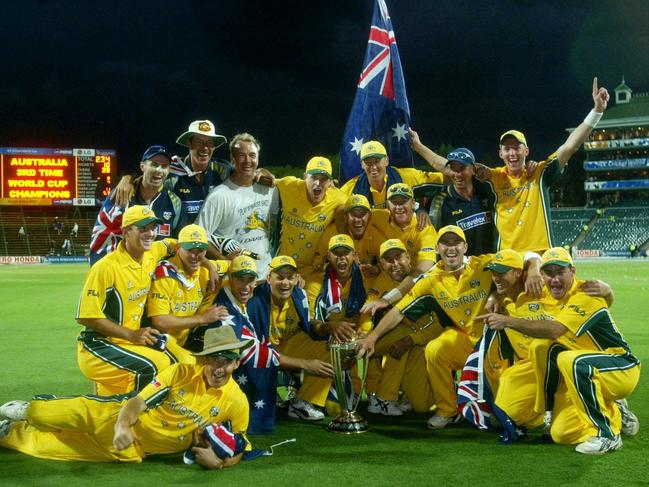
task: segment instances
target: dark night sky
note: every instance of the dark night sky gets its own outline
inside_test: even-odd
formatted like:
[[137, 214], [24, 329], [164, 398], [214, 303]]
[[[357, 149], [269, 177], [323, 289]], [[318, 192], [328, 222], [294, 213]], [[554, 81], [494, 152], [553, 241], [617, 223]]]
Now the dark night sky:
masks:
[[[4, 55], [0, 68], [0, 146], [97, 147], [117, 149], [121, 165], [134, 165], [147, 145], [162, 143], [183, 154], [174, 141], [192, 119], [210, 118], [227, 137], [246, 129], [262, 140], [262, 163], [303, 165], [311, 155], [337, 153], [354, 95], [366, 46], [373, 3], [369, 0], [285, 2], [228, 0], [206, 2], [161, 0], [156, 2], [82, 2], [52, 0], [1, 2], [0, 48]], [[649, 91], [649, 0], [555, 1], [387, 0], [403, 65], [413, 122], [424, 142], [434, 148], [443, 143], [472, 147], [479, 158], [495, 157], [499, 133], [514, 126], [527, 134], [534, 158], [540, 159], [565, 139], [564, 127], [577, 125], [593, 106], [590, 93], [593, 74], [612, 92], [623, 76], [635, 91]]]

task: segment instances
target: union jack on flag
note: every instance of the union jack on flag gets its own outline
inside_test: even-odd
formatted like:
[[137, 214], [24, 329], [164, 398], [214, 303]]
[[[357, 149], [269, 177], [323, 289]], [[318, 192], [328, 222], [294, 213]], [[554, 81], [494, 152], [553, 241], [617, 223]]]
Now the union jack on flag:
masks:
[[344, 182], [361, 173], [360, 152], [362, 144], [370, 140], [378, 140], [386, 147], [391, 165], [399, 167], [413, 167], [412, 154], [407, 134], [410, 123], [410, 112], [401, 64], [391, 20], [384, 0], [375, 0], [373, 18], [363, 68], [358, 82], [356, 95], [347, 124], [341, 148], [340, 180]]
[[279, 353], [273, 347], [267, 337], [263, 336], [259, 339], [254, 330], [255, 329], [245, 323], [241, 330], [241, 339], [252, 339], [253, 343], [242, 352], [241, 361], [242, 364], [248, 364], [255, 368], [269, 368], [274, 366], [279, 367]]

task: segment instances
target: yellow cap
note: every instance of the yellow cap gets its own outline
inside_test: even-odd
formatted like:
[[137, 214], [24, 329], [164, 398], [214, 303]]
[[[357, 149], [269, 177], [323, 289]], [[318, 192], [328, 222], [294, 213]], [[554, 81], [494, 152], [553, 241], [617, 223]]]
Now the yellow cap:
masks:
[[395, 183], [388, 187], [387, 192], [387, 196], [388, 200], [394, 197], [398, 196], [402, 196], [411, 199], [414, 197], [413, 191], [409, 185], [405, 183]]
[[564, 267], [573, 266], [573, 261], [568, 251], [561, 247], [554, 247], [544, 252], [541, 259], [541, 268], [542, 268], [548, 265], [558, 265]]
[[306, 174], [321, 174], [325, 175], [329, 178], [333, 177], [332, 176], [332, 166], [330, 160], [324, 157], [320, 156], [315, 156], [310, 159], [307, 164], [306, 169]]
[[382, 158], [387, 156], [387, 152], [384, 146], [380, 142], [376, 141], [368, 141], [362, 145], [360, 155], [360, 159], [364, 160], [367, 158]]
[[291, 267], [297, 270], [297, 265], [292, 257], [283, 255], [280, 255], [273, 258], [269, 266], [270, 271], [276, 271], [283, 267]]
[[229, 272], [230, 276], [240, 277], [247, 275], [253, 275], [254, 277], [258, 277], [256, 261], [250, 257], [243, 255], [241, 255], [234, 258], [231, 262], [229, 268]]
[[150, 207], [142, 205], [134, 205], [126, 209], [122, 216], [122, 229], [134, 225], [139, 227], [143, 227], [153, 222], [162, 223], [162, 221], [155, 214]]
[[350, 236], [346, 234], [338, 234], [330, 238], [328, 245], [328, 250], [333, 250], [339, 247], [343, 247], [347, 248], [351, 250], [355, 250], [354, 242]]
[[390, 239], [383, 242], [380, 246], [379, 252], [379, 256], [382, 257], [387, 252], [393, 249], [399, 249], [405, 252], [407, 251], [406, 247], [403, 242], [399, 239]]
[[447, 234], [454, 234], [461, 238], [462, 240], [466, 242], [466, 238], [464, 232], [460, 227], [453, 225], [447, 225], [439, 230], [437, 237], [436, 245], [438, 244], [443, 236]]
[[485, 266], [485, 270], [489, 269], [490, 270], [501, 274], [507, 272], [512, 269], [523, 269], [524, 263], [522, 256], [516, 251], [509, 249], [504, 249], [497, 253], [489, 263]]
[[186, 226], [179, 232], [178, 241], [180, 247], [186, 250], [196, 249], [200, 249], [204, 250], [208, 248], [208, 240], [206, 232], [201, 226], [195, 224], [191, 224]]
[[345, 212], [348, 212], [356, 208], [364, 208], [370, 211], [371, 207], [368, 200], [364, 195], [357, 194], [353, 194], [347, 199], [345, 207]]
[[515, 138], [518, 142], [523, 144], [527, 146], [527, 144], [525, 136], [522, 132], [515, 130], [509, 130], [502, 134], [500, 138], [500, 142], [501, 144], [506, 137], [511, 137]]

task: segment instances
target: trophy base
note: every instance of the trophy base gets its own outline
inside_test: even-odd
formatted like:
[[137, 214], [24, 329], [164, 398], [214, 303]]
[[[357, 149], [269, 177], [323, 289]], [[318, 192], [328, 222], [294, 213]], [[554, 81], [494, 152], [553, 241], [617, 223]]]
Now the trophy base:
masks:
[[342, 434], [357, 434], [369, 431], [371, 428], [367, 421], [364, 419], [354, 411], [346, 411], [335, 417], [326, 427], [326, 431]]

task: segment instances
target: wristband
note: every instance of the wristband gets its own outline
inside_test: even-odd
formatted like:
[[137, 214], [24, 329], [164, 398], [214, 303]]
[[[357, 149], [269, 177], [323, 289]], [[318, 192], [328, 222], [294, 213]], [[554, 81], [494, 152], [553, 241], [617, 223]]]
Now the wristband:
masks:
[[604, 113], [596, 112], [593, 108], [586, 117], [583, 122], [587, 125], [592, 128], [595, 128], [598, 123], [602, 117]]
[[394, 288], [387, 293], [382, 297], [391, 305], [398, 301], [403, 297], [401, 292], [400, 292], [398, 288]]

